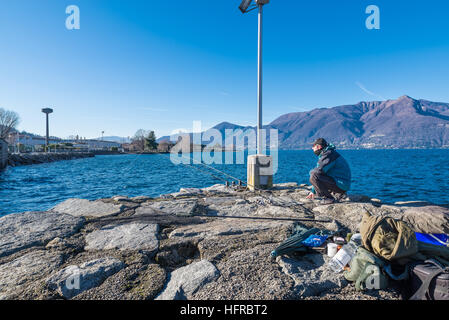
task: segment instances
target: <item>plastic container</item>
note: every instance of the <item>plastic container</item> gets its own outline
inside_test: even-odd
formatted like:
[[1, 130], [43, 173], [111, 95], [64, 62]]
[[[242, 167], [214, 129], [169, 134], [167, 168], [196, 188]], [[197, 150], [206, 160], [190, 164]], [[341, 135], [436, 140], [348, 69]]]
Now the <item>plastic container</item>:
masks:
[[339, 237], [335, 236], [333, 238], [333, 242], [339, 245], [344, 245], [345, 243], [345, 239], [343, 237]]
[[342, 247], [335, 255], [329, 263], [329, 267], [335, 272], [338, 273], [342, 272], [344, 268], [352, 259], [355, 255], [357, 250], [357, 244], [352, 241], [350, 241], [350, 242]]
[[333, 258], [337, 253], [338, 249], [338, 245], [334, 243], [328, 243], [327, 248], [327, 255], [331, 258]]
[[353, 242], [359, 246], [363, 245], [362, 244], [362, 237], [360, 233], [356, 233], [355, 235], [354, 233], [350, 239], [350, 243], [351, 241]]

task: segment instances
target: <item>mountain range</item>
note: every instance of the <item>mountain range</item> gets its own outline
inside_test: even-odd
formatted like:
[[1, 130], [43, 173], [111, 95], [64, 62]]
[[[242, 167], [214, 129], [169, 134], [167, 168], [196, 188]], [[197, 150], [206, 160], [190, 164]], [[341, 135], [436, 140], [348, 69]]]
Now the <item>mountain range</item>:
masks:
[[[320, 108], [309, 111], [285, 114], [279, 117], [263, 128], [268, 129], [278, 129], [279, 149], [308, 149], [313, 141], [318, 137], [322, 137], [341, 148], [449, 148], [449, 103], [435, 102], [421, 99], [417, 100], [406, 95], [394, 100], [366, 102], [329, 108]], [[211, 133], [211, 129], [218, 130], [224, 138], [226, 129], [236, 130], [240, 129], [244, 132], [248, 129], [254, 130], [254, 127], [246, 127], [227, 122], [223, 122], [202, 133], [204, 134]], [[158, 141], [168, 140], [171, 138], [177, 140], [177, 136], [173, 137], [163, 136]], [[244, 139], [244, 135], [240, 134], [235, 140]], [[245, 143], [248, 148], [254, 148], [254, 144], [249, 145]], [[223, 144], [223, 140], [213, 142]], [[268, 140], [271, 138], [268, 131]]]

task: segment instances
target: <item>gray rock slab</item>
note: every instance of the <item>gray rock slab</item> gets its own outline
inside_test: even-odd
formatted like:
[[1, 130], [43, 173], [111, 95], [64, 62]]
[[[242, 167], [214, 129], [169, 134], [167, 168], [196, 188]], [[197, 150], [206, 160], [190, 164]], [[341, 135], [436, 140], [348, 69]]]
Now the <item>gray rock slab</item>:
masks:
[[221, 197], [217, 196], [210, 196], [212, 197], [207, 197], [203, 198], [204, 204], [208, 206], [216, 206], [229, 205], [233, 205], [237, 203], [242, 204], [246, 203], [247, 202], [243, 199], [239, 198], [235, 196], [225, 196]]
[[292, 226], [293, 222], [279, 221], [261, 221], [257, 220], [235, 219], [229, 218], [231, 219], [222, 219], [202, 224], [183, 226], [174, 230], [169, 234], [169, 238], [188, 238], [192, 237], [199, 238], [204, 238], [216, 236], [233, 235], [267, 230], [284, 226]]
[[295, 290], [300, 298], [304, 298], [312, 296], [317, 296], [325, 292], [344, 287], [348, 282], [344, 278], [342, 273], [338, 274], [333, 272], [327, 265], [327, 260], [322, 254], [308, 254], [298, 259], [294, 259], [284, 256], [278, 257], [276, 260], [284, 273], [290, 276], [295, 282]]
[[323, 216], [332, 218], [338, 221], [353, 232], [358, 232], [359, 228], [364, 212], [368, 211], [373, 214], [379, 213], [380, 209], [370, 203], [358, 203], [347, 202], [343, 203], [339, 203], [328, 205], [320, 205], [312, 209], [316, 214], [317, 218]]
[[24, 213], [11, 214], [0, 218], [0, 257], [6, 256], [30, 247], [43, 245], [57, 237], [64, 238], [76, 233], [84, 224], [84, 218], [71, 216], [72, 215], [50, 212], [26, 212]]
[[196, 194], [200, 194], [204, 192], [199, 188], [181, 188], [179, 192], [182, 194], [192, 194], [190, 195]]
[[237, 193], [234, 189], [230, 187], [226, 187], [226, 185], [222, 184], [216, 184], [209, 187], [204, 188], [200, 189], [204, 192], [211, 193], [226, 193], [233, 194]]
[[111, 198], [111, 199], [117, 202], [132, 202], [132, 199], [129, 198], [125, 196], [118, 195]]
[[96, 250], [107, 250], [114, 249], [123, 251], [128, 250], [142, 250], [151, 255], [155, 254], [158, 249], [159, 243], [157, 236], [159, 229], [158, 224], [138, 223], [128, 223], [121, 225], [109, 225], [104, 227], [99, 230], [94, 231], [86, 235], [86, 243], [85, 250], [89, 251]]
[[252, 203], [248, 202], [244, 199], [242, 199], [235, 197], [209, 197], [204, 199], [204, 203], [206, 207], [208, 215], [227, 216], [250, 216], [254, 215], [259, 207], [256, 203]]
[[258, 208], [257, 212], [254, 216], [268, 217], [279, 218], [302, 218], [307, 216], [309, 219], [314, 217], [310, 217], [310, 213], [304, 208], [299, 206], [296, 208], [286, 206], [278, 205], [275, 206], [267, 206]]
[[219, 271], [212, 263], [207, 260], [202, 260], [200, 261], [181, 268], [177, 269], [170, 274], [170, 278], [164, 290], [157, 296], [155, 300], [182, 300], [195, 293], [199, 289], [209, 282], [216, 280], [219, 276]]
[[[290, 300], [295, 298], [293, 290], [295, 284], [292, 279], [281, 271], [279, 265], [270, 259], [270, 252], [276, 247], [276, 243], [262, 244], [258, 244], [252, 240], [247, 239], [248, 243], [244, 242], [247, 249], [238, 250], [237, 248], [230, 251], [230, 255], [218, 261], [216, 266], [220, 272], [220, 277], [216, 280], [207, 284], [198, 290], [198, 291], [192, 298], [196, 300], [284, 300]], [[222, 242], [220, 238], [216, 240]], [[277, 237], [273, 234], [273, 238]]]
[[122, 212], [125, 208], [125, 206], [110, 203], [106, 203], [100, 200], [91, 201], [84, 199], [68, 199], [51, 209], [51, 211], [69, 214], [75, 216], [93, 217], [95, 218], [107, 216], [113, 216], [118, 214]]
[[131, 200], [139, 202], [143, 202], [146, 201], [151, 200], [151, 197], [147, 196], [135, 196], [137, 197], [132, 197]]
[[67, 267], [57, 272], [46, 279], [46, 282], [49, 289], [56, 291], [64, 297], [68, 299], [72, 298], [82, 292], [97, 286], [104, 282], [108, 277], [116, 273], [125, 267], [125, 264], [120, 260], [113, 258], [102, 258], [86, 262], [79, 266], [73, 265]]
[[136, 209], [134, 216], [145, 215], [166, 215], [187, 216], [191, 216], [195, 211], [197, 207], [198, 203], [198, 199], [181, 199], [177, 200], [176, 200], [155, 201], [157, 202], [146, 203]]
[[289, 183], [284, 183], [274, 184], [271, 190], [285, 190], [298, 188], [298, 184], [295, 182], [287, 182]]
[[415, 207], [411, 207], [404, 210], [403, 217], [404, 221], [411, 225], [414, 231], [429, 234], [433, 233], [438, 234], [449, 234], [449, 209], [444, 207], [432, 205], [431, 206]]
[[63, 260], [61, 255], [41, 250], [37, 250], [24, 255], [10, 262], [0, 265], [0, 300], [20, 298], [22, 291], [29, 289], [28, 286], [31, 282], [35, 282], [51, 272], [62, 264]]

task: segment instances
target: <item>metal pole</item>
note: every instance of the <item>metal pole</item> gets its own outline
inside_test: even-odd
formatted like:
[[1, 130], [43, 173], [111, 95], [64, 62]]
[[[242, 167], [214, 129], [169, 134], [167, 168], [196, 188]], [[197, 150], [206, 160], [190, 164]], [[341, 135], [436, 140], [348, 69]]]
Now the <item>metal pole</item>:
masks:
[[257, 154], [262, 154], [262, 138], [261, 134], [262, 126], [262, 43], [263, 27], [262, 29], [263, 21], [263, 5], [259, 3], [258, 24], [258, 116], [257, 139]]
[[48, 147], [49, 149], [49, 115], [50, 114], [46, 113], [46, 152], [49, 152]]

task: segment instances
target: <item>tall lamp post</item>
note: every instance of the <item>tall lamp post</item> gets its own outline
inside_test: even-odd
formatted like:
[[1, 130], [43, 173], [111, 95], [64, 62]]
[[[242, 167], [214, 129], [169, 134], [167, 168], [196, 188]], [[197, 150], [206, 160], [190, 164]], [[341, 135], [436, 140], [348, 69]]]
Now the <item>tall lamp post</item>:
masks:
[[258, 8], [258, 72], [258, 108], [257, 115], [258, 113], [257, 136], [257, 154], [263, 154], [262, 145], [262, 137], [261, 133], [262, 127], [262, 80], [263, 78], [262, 73], [263, 35], [263, 6], [269, 3], [270, 0], [255, 0], [255, 4], [251, 6], [253, 0], [244, 0], [239, 7], [242, 13], [246, 13]]
[[45, 151], [48, 152], [49, 142], [49, 114], [53, 113], [53, 109], [49, 108], [44, 108], [43, 107], [42, 112], [46, 114], [46, 144]]
[[263, 49], [262, 51], [263, 37], [263, 6], [271, 1], [269, 0], [243, 0], [239, 7], [242, 13], [247, 13], [258, 8], [258, 91], [258, 104], [257, 102], [258, 108], [257, 113], [258, 117], [257, 130], [257, 154], [248, 157], [248, 187], [252, 190], [259, 188], [270, 188], [273, 182], [272, 171], [272, 158], [263, 154], [262, 127], [262, 57]]

